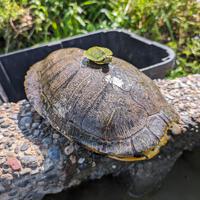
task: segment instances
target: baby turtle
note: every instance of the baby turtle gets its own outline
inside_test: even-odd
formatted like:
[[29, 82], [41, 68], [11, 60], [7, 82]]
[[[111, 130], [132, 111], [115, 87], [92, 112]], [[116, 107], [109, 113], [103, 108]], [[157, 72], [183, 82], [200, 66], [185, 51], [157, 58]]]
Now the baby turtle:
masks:
[[107, 64], [111, 62], [112, 60], [112, 56], [113, 54], [111, 50], [107, 48], [96, 46], [89, 48], [88, 50], [84, 51], [84, 56], [90, 60], [97, 64]]
[[[71, 140], [81, 144], [91, 151], [103, 154], [115, 159], [125, 161], [132, 161], [150, 159], [159, 153], [160, 148], [166, 144], [169, 139], [168, 132], [173, 123], [177, 122], [179, 118], [177, 114], [174, 110], [166, 101], [153, 81], [128, 62], [114, 57], [108, 65], [109, 70], [105, 73], [99, 68], [93, 67], [94, 63], [90, 62], [85, 63], [81, 62], [88, 51], [85, 52], [81, 49], [75, 48], [59, 49], [52, 53], [43, 60], [33, 65], [27, 73], [25, 80], [25, 89], [27, 97], [37, 112], [47, 120], [58, 131]], [[106, 56], [101, 57], [98, 61], [102, 63]]]

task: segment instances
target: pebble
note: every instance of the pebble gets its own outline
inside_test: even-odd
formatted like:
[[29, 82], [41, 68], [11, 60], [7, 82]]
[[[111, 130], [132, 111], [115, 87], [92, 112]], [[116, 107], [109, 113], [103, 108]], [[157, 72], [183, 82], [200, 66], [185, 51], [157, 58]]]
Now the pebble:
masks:
[[37, 168], [33, 170], [31, 170], [31, 175], [37, 174], [39, 171], [39, 169]]
[[92, 167], [96, 167], [96, 164], [93, 160], [92, 165]]
[[40, 133], [40, 131], [36, 129], [36, 130], [33, 131], [33, 135], [36, 137], [38, 137]]
[[24, 144], [20, 147], [20, 151], [26, 151], [29, 147], [30, 146], [26, 143], [22, 143]]
[[[38, 127], [39, 125], [39, 123], [38, 122], [34, 122], [33, 124], [32, 122], [32, 128], [34, 129]], [[37, 131], [38, 131], [38, 130], [37, 129]]]
[[74, 148], [73, 144], [68, 145], [70, 146], [65, 147], [64, 152], [66, 155], [69, 155], [73, 153], [74, 149]]
[[30, 148], [24, 152], [24, 155], [32, 155], [33, 153], [31, 149]]
[[10, 125], [8, 123], [4, 123], [0, 125], [1, 128], [8, 128]]
[[13, 173], [13, 177], [17, 179], [18, 177], [19, 179], [20, 175], [18, 171], [14, 171]]
[[14, 150], [14, 151], [17, 155], [19, 152], [19, 147], [17, 146]]
[[4, 163], [5, 163], [6, 159], [5, 157], [0, 157], [0, 165]]
[[117, 166], [116, 165], [112, 165], [112, 169], [116, 169]]
[[29, 116], [24, 116], [26, 117], [22, 117], [20, 121], [20, 125], [23, 127], [28, 128], [26, 129], [30, 128], [32, 120], [33, 119]]
[[16, 131], [16, 127], [12, 126], [11, 127], [10, 126], [8, 130], [11, 131]]
[[4, 119], [1, 118], [0, 120], [0, 124], [4, 123]]
[[[0, 135], [0, 141], [4, 138], [3, 134]], [[0, 142], [1, 143], [1, 142]]]
[[54, 133], [53, 136], [54, 139], [58, 139], [59, 138], [59, 134]]
[[9, 196], [16, 196], [18, 192], [17, 190], [12, 190], [9, 194]]
[[7, 158], [7, 162], [8, 166], [10, 166], [11, 167], [13, 171], [17, 171], [21, 170], [22, 166], [21, 167], [21, 163], [17, 158], [13, 157], [9, 157], [11, 158]]
[[171, 130], [173, 135], [178, 135], [182, 133], [182, 129], [180, 125], [174, 124]]
[[17, 114], [11, 114], [13, 115], [9, 116], [10, 119], [17, 120], [18, 116]]
[[3, 132], [3, 136], [5, 137], [9, 136], [10, 132], [6, 130], [6, 131]]
[[76, 156], [74, 155], [70, 155], [69, 160], [70, 158], [71, 163], [74, 164], [76, 163]]
[[1, 179], [12, 180], [13, 180], [13, 176], [10, 174], [3, 174], [1, 177]]
[[59, 147], [55, 146], [54, 146], [50, 147], [50, 149], [48, 151], [48, 156], [51, 160], [55, 160], [56, 161], [60, 160], [61, 153]]
[[79, 164], [83, 164], [85, 160], [85, 158], [79, 158], [78, 161]]
[[47, 146], [52, 144], [53, 140], [52, 142], [52, 138], [48, 137], [47, 137], [43, 139], [42, 142], [42, 143], [47, 145]]
[[22, 164], [28, 167], [34, 167], [32, 168], [37, 167], [37, 157], [35, 156], [30, 156], [26, 155], [28, 156], [23, 156], [21, 159]]
[[31, 173], [32, 169], [30, 168], [23, 168], [20, 173], [21, 175], [25, 175], [26, 174]]

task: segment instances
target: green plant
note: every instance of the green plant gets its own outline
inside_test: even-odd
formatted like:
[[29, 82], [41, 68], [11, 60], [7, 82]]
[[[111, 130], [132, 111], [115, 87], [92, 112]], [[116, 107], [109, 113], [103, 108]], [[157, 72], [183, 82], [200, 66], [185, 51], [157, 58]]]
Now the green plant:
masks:
[[[199, 51], [200, 41], [199, 37], [200, 29], [200, 3], [195, 0], [167, 0], [169, 1], [158, 0], [71, 0], [0, 0], [0, 51], [6, 52], [49, 41], [100, 29], [117, 28], [125, 28], [151, 39], [167, 44], [175, 50], [177, 54], [177, 68], [168, 75], [174, 77], [185, 75], [191, 73], [199, 73]], [[8, 5], [9, 9], [5, 10], [4, 7]]]
[[[11, 21], [16, 20], [20, 17], [19, 16], [23, 14], [24, 13], [24, 9], [17, 4], [17, 3], [10, 0], [0, 0], [0, 48], [5, 50], [6, 53], [9, 49], [10, 44], [12, 41], [11, 42], [12, 36]], [[3, 39], [3, 44], [1, 44], [1, 42]], [[1, 47], [2, 46], [4, 47]]]
[[[191, 74], [200, 73], [200, 46], [199, 37], [195, 37], [193, 38], [188, 38], [185, 45], [184, 45], [178, 49], [177, 54], [176, 69], [172, 70], [169, 74], [170, 79], [171, 78], [175, 78], [179, 76], [184, 76], [188, 74]], [[173, 47], [173, 44], [171, 44], [169, 45]], [[177, 44], [175, 43], [174, 43], [175, 45]]]

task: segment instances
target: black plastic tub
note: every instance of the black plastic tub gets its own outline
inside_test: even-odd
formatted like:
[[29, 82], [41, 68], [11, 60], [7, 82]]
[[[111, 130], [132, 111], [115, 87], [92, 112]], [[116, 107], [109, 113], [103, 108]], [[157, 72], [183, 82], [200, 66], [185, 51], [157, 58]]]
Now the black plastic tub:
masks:
[[151, 78], [163, 78], [166, 74], [168, 70], [174, 66], [175, 58], [175, 54], [170, 48], [160, 44], [156, 42], [151, 41], [124, 30], [102, 30], [100, 31], [94, 32], [87, 34], [70, 38], [65, 39], [52, 43], [45, 44], [35, 47], [25, 49], [0, 56], [0, 83], [9, 101], [15, 102], [21, 99], [25, 98], [24, 87], [23, 88], [24, 77], [26, 72], [31, 65], [47, 56], [51, 52], [61, 48], [72, 47], [78, 47], [84, 49], [88, 48], [95, 45], [104, 46], [109, 48], [113, 51], [114, 55], [127, 61], [131, 63], [137, 67]]

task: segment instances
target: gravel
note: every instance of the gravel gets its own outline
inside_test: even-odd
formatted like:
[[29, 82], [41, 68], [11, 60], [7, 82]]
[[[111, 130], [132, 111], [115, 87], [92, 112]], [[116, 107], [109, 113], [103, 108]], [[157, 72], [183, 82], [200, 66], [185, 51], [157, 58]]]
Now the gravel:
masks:
[[[125, 164], [93, 153], [76, 144], [70, 142], [60, 134], [51, 128], [50, 125], [37, 114], [25, 99], [17, 103], [4, 103], [0, 108], [0, 199], [3, 200], [41, 199], [45, 194], [58, 192], [69, 187], [79, 184], [83, 181], [89, 179], [95, 179], [110, 173], [117, 174], [124, 172], [129, 172], [129, 178], [137, 177], [137, 188], [140, 184], [141, 177], [145, 177], [145, 181], [153, 187], [151, 181], [158, 182], [166, 175], [173, 165], [176, 160], [181, 154], [184, 149], [192, 149], [195, 144], [200, 143], [197, 139], [200, 125], [200, 75], [193, 75], [181, 78], [174, 80], [155, 80], [156, 83], [168, 102], [173, 105], [181, 117], [180, 124], [182, 128], [182, 134], [177, 136], [176, 143], [174, 141], [172, 146], [166, 147], [160, 155], [150, 161], [138, 162], [138, 164], [132, 163]], [[149, 176], [144, 176], [146, 172], [145, 167], [152, 170]], [[131, 180], [130, 187], [133, 187], [135, 181]], [[161, 170], [157, 172], [158, 163]]]

